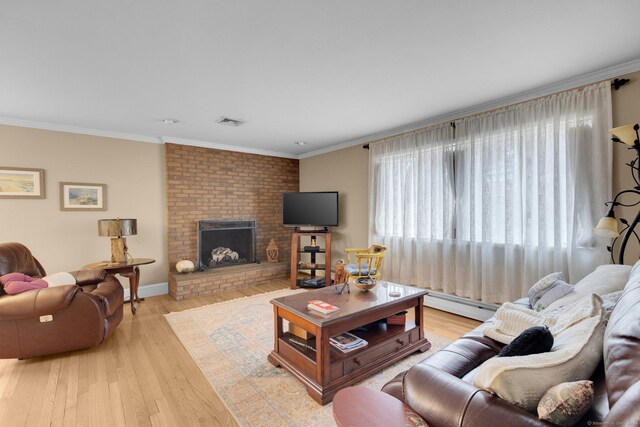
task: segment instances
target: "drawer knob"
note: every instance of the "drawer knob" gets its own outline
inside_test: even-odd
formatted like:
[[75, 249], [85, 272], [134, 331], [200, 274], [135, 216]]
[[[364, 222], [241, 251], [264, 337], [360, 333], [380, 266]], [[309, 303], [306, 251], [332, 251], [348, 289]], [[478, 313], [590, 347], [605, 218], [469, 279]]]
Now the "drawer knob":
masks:
[[405, 344], [404, 343], [404, 340], [402, 339], [397, 339], [396, 342], [401, 345]]
[[356, 365], [360, 366], [361, 365], [361, 361], [357, 358], [356, 357], [353, 361]]

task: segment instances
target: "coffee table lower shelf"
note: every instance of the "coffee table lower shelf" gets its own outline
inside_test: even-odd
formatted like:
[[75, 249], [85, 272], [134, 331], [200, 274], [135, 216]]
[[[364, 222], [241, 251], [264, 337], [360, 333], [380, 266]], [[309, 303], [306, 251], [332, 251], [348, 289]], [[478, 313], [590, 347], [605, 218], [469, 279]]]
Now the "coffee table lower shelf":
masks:
[[297, 378], [305, 385], [310, 396], [318, 403], [325, 405], [333, 400], [333, 396], [340, 390], [361, 380], [380, 370], [417, 351], [428, 351], [432, 344], [425, 338], [412, 342], [404, 343], [402, 338], [394, 338], [372, 347], [368, 347], [360, 351], [355, 355], [331, 363], [329, 371], [330, 382], [324, 387], [316, 381], [317, 364], [302, 355], [293, 346], [283, 339], [280, 340], [281, 353], [271, 352], [268, 358], [273, 365], [284, 368]]

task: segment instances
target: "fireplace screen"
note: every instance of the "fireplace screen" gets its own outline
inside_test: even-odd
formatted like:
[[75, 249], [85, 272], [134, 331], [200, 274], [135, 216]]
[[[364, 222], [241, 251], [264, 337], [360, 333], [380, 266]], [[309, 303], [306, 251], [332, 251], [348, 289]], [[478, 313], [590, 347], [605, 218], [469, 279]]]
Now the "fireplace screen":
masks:
[[200, 270], [256, 262], [256, 220], [234, 220], [230, 221], [202, 220], [198, 222], [198, 266]]

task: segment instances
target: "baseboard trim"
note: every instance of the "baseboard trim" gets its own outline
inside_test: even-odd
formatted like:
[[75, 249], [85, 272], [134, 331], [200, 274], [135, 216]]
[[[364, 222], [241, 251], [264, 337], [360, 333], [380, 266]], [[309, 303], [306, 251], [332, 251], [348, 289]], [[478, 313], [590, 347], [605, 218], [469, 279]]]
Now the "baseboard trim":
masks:
[[[138, 287], [138, 296], [142, 298], [164, 295], [168, 294], [168, 282], [161, 282], [163, 283], [152, 284]], [[130, 289], [125, 287], [124, 292], [124, 297], [127, 302], [130, 296]]]
[[480, 321], [485, 321], [493, 316], [499, 305], [480, 302], [457, 296], [429, 290], [427, 295], [424, 300], [424, 305], [429, 307], [448, 312]]

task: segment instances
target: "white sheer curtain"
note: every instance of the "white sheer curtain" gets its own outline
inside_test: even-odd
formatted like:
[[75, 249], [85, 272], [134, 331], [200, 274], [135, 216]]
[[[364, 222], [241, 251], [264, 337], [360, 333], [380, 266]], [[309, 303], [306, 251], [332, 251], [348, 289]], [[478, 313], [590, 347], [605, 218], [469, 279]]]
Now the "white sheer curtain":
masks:
[[605, 82], [578, 90], [566, 92], [456, 121], [455, 139], [449, 124], [427, 128], [370, 144], [370, 242], [388, 246], [384, 269], [385, 278], [488, 302], [510, 301], [524, 295], [531, 284], [544, 275], [556, 271], [563, 271], [568, 280], [577, 281], [599, 264], [608, 262], [604, 243], [592, 239], [592, 230], [611, 195], [611, 144], [606, 132], [611, 126], [611, 99], [609, 82]]

